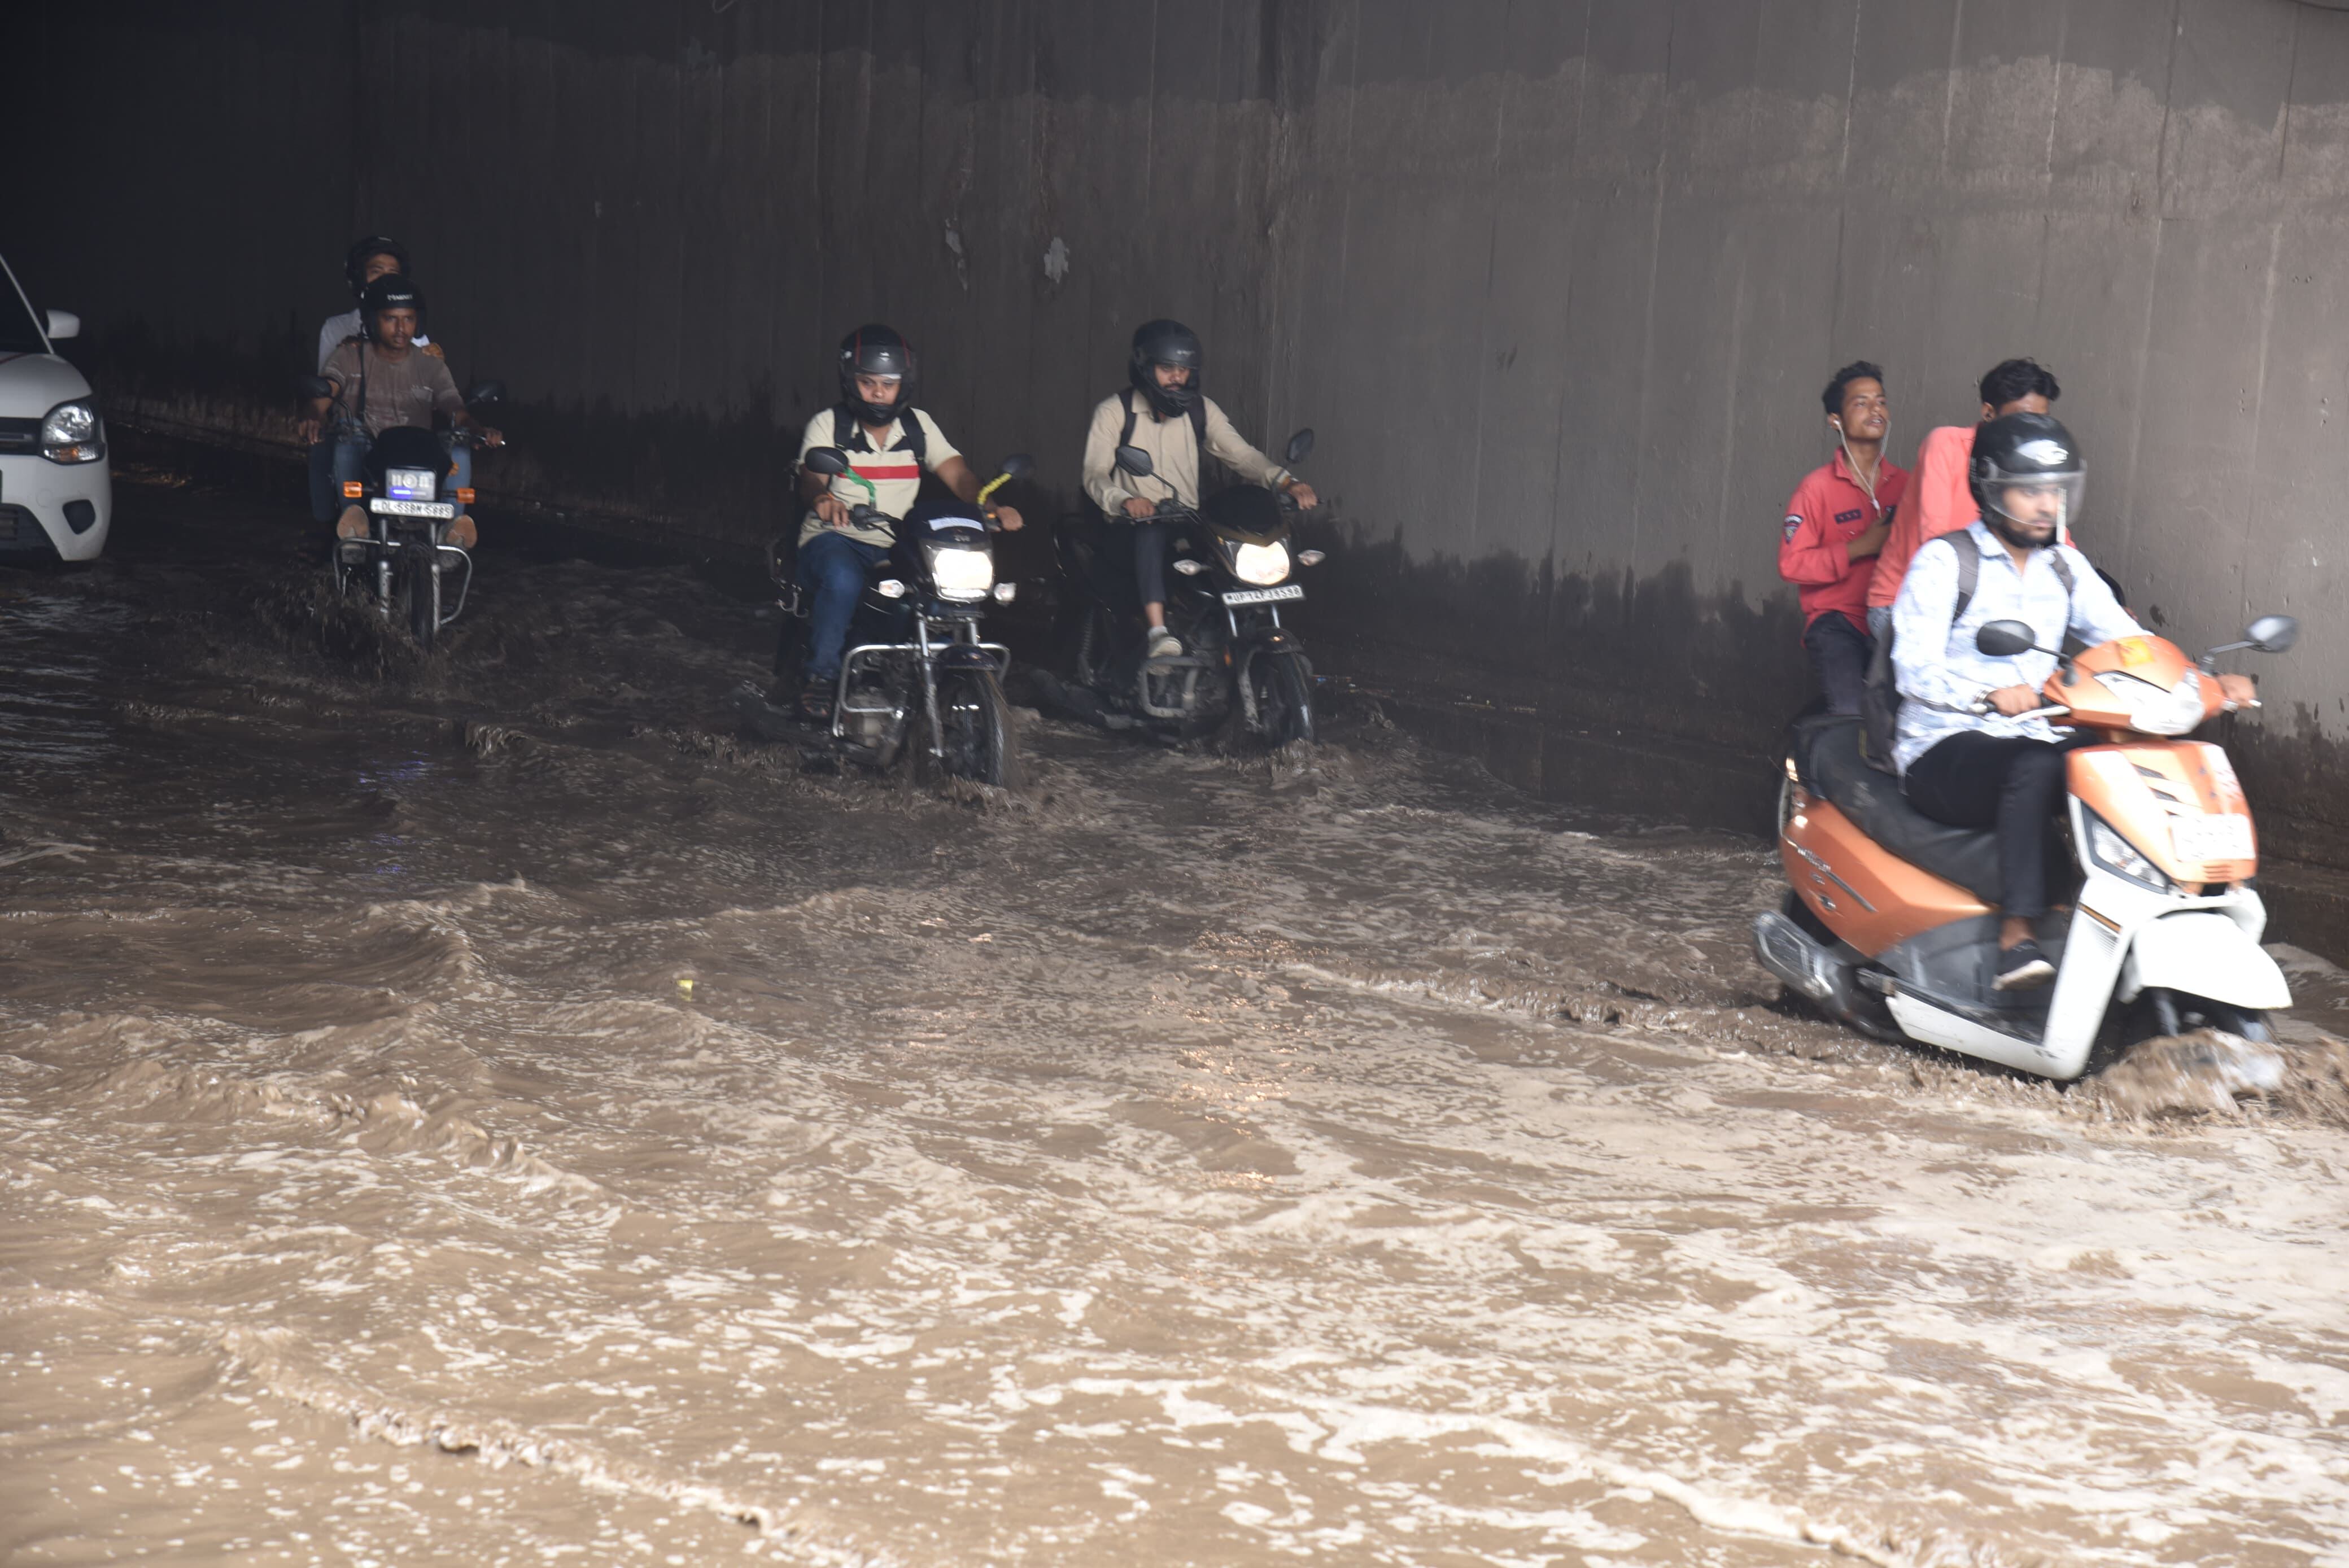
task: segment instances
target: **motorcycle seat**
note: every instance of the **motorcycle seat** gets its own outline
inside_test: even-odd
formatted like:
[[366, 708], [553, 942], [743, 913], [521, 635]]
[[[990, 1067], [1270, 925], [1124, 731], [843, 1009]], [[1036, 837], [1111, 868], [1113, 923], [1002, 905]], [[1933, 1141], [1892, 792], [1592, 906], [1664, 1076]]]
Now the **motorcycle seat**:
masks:
[[1792, 729], [1792, 752], [1799, 779], [1806, 789], [1837, 806], [1868, 839], [1898, 857], [1996, 904], [2002, 884], [1995, 830], [1953, 827], [1925, 816], [1908, 802], [1900, 780], [1870, 766], [1861, 753], [1861, 722], [1856, 716], [1816, 715], [1796, 720]]

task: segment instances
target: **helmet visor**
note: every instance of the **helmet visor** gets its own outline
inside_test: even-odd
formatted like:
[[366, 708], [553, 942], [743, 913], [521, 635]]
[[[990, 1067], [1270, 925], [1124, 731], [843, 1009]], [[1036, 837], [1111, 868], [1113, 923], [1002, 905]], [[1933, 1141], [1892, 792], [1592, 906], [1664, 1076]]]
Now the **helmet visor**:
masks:
[[2075, 523], [2084, 497], [2085, 475], [2083, 469], [2010, 471], [1992, 462], [1982, 466], [1981, 485], [1989, 507], [2011, 521], [2024, 524], [2051, 524], [2063, 535]]

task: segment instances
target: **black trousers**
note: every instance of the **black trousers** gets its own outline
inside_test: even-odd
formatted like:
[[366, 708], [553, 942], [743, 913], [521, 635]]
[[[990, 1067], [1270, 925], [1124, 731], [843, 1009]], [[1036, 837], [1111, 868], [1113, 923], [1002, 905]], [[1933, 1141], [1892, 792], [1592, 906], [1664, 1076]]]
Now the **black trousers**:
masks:
[[1828, 612], [1816, 619], [1806, 630], [1803, 641], [1826, 703], [1827, 713], [1853, 716], [1860, 712], [1862, 695], [1875, 645], [1868, 633], [1842, 612]]
[[1137, 588], [1143, 603], [1164, 603], [1166, 600], [1165, 574], [1176, 525], [1170, 522], [1137, 521], [1120, 525], [1132, 529]]
[[1932, 746], [1908, 767], [1904, 782], [1909, 801], [1924, 815], [1950, 825], [1967, 828], [1994, 827], [1998, 834], [2003, 913], [2034, 920], [2046, 913], [2046, 835], [2049, 820], [2063, 797], [2065, 784], [2064, 752], [2086, 742], [2086, 738], [2053, 742], [1968, 730], [1956, 733]]

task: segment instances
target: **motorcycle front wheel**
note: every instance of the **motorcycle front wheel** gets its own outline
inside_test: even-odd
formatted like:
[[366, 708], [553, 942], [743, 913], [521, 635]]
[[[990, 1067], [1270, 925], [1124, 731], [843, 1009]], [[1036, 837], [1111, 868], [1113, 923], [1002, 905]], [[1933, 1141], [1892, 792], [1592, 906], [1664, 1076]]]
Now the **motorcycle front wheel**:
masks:
[[1268, 744], [1277, 748], [1297, 740], [1310, 743], [1316, 739], [1316, 723], [1312, 702], [1313, 681], [1309, 664], [1301, 653], [1283, 653], [1260, 656], [1251, 661], [1247, 677], [1255, 682], [1255, 694], [1262, 731]]
[[982, 669], [957, 669], [942, 672], [937, 680], [937, 701], [944, 755], [937, 761], [946, 774], [1013, 790], [1020, 787], [1021, 773], [1016, 728], [996, 673]]
[[419, 648], [429, 653], [435, 645], [440, 620], [440, 576], [435, 568], [436, 553], [428, 548], [414, 545], [404, 552], [409, 618], [412, 634]]

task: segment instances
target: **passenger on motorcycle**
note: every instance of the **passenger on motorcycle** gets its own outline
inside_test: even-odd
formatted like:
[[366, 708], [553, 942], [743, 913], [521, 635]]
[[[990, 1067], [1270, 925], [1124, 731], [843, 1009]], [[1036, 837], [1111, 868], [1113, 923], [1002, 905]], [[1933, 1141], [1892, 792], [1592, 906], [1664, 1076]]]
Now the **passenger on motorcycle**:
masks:
[[[502, 445], [501, 432], [475, 425], [442, 359], [420, 352], [414, 345], [423, 309], [422, 296], [404, 275], [380, 275], [367, 285], [361, 305], [366, 335], [347, 340], [330, 356], [319, 374], [335, 387], [331, 397], [316, 399], [300, 427], [304, 439], [316, 441], [332, 411], [333, 477], [336, 486], [358, 480], [375, 436], [396, 427], [432, 428], [434, 414], [446, 414], [458, 429], [477, 428], [486, 446]], [[363, 539], [369, 530], [366, 512], [356, 505], [344, 508], [336, 524], [337, 538]], [[471, 457], [470, 444], [453, 442], [451, 486], [460, 489], [471, 486]], [[460, 513], [449, 528], [449, 542], [470, 549], [478, 539], [471, 515]]]
[[1911, 560], [1924, 542], [1968, 525], [1978, 512], [1970, 488], [1969, 469], [1974, 436], [1982, 425], [2009, 413], [2047, 414], [2062, 391], [2054, 375], [2030, 358], [2004, 360], [1983, 376], [1978, 387], [1982, 407], [1976, 427], [1936, 427], [1921, 441], [1907, 501], [1899, 510], [1872, 571], [1868, 593], [1868, 630], [1879, 640], [1889, 627], [1892, 607]]
[[[2045, 414], [2016, 413], [1989, 421], [1974, 434], [1969, 487], [1979, 514], [1967, 527], [1923, 544], [1910, 564], [1894, 607], [1892, 658], [1902, 699], [1894, 753], [1909, 802], [1924, 815], [1953, 826], [1996, 829], [2002, 877], [1999, 990], [2045, 985], [2056, 971], [2033, 938], [2033, 923], [2047, 911], [2044, 841], [2048, 820], [2064, 789], [2064, 751], [2093, 738], [2059, 738], [2039, 709], [2057, 655], [2038, 650], [2004, 660], [1979, 652], [1975, 634], [1988, 621], [2018, 620], [2033, 627], [2038, 649], [2057, 649], [2068, 631], [2090, 647], [2144, 634], [2079, 550], [2056, 539], [2078, 511], [2085, 468], [2071, 432]], [[2247, 676], [2218, 677], [2230, 706], [2252, 701], [2255, 690]], [[1961, 551], [1976, 556], [1975, 592], [1961, 610]]]
[[1778, 562], [1782, 579], [1797, 586], [1805, 622], [1803, 643], [1830, 713], [1857, 714], [1874, 644], [1866, 622], [1865, 602], [1871, 572], [1908, 489], [1909, 475], [1883, 456], [1890, 417], [1881, 368], [1870, 362], [1857, 361], [1837, 371], [1821, 396], [1838, 449], [1829, 463], [1808, 473], [1794, 493], [1783, 521]]
[[[798, 705], [804, 718], [828, 721], [850, 624], [870, 568], [886, 560], [894, 540], [893, 520], [902, 520], [916, 502], [925, 469], [965, 503], [975, 502], [982, 481], [927, 413], [909, 405], [917, 363], [910, 344], [886, 325], [867, 324], [843, 338], [836, 358], [841, 403], [814, 416], [805, 428], [800, 456], [820, 448], [836, 448], [847, 455], [854, 476], [830, 477], [801, 468], [799, 492], [807, 508], [797, 543], [796, 581], [810, 595], [807, 660]], [[1013, 507], [988, 507], [988, 519], [1006, 531], [1020, 529], [1023, 520]], [[858, 520], [851, 510], [861, 501], [880, 516]]]
[[[1164, 319], [1145, 323], [1133, 334], [1129, 363], [1130, 387], [1097, 405], [1088, 433], [1082, 468], [1083, 487], [1107, 521], [1132, 524], [1136, 579], [1149, 630], [1146, 655], [1154, 658], [1180, 655], [1181, 643], [1164, 624], [1166, 569], [1173, 541], [1172, 525], [1152, 521], [1161, 499], [1187, 509], [1201, 503], [1200, 463], [1203, 449], [1247, 481], [1288, 493], [1301, 509], [1319, 505], [1315, 491], [1243, 439], [1221, 407], [1201, 391], [1205, 354], [1199, 338], [1179, 322]], [[1151, 456], [1154, 472], [1145, 480], [1117, 469], [1113, 452], [1121, 445], [1134, 445]]]
[[[346, 253], [345, 276], [354, 301], [360, 300], [367, 284], [388, 273], [413, 277], [405, 246], [386, 235], [368, 235], [354, 242]], [[308, 461], [314, 520], [323, 524], [334, 520], [336, 511], [333, 463], [334, 441], [330, 438], [312, 441]], [[356, 304], [351, 310], [328, 317], [322, 326], [317, 340], [316, 366], [321, 375], [328, 359], [346, 340], [361, 335], [361, 311]], [[442, 349], [419, 331], [413, 345], [438, 357]]]

